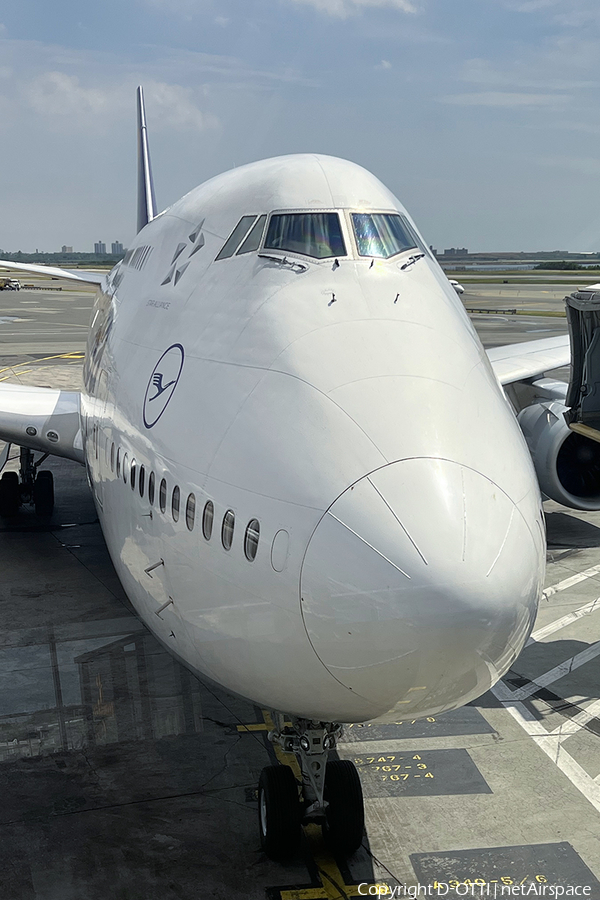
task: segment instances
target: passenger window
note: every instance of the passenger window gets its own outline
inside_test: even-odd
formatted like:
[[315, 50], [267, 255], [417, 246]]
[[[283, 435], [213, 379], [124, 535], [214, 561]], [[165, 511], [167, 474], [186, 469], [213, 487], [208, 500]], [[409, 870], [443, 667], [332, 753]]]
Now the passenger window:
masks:
[[122, 471], [123, 479], [124, 483], [127, 483], [129, 474], [129, 460], [128, 455], [129, 454], [125, 453], [123, 458]]
[[117, 477], [120, 477], [121, 467], [121, 448], [118, 448], [117, 452], [116, 463], [116, 471]]
[[179, 518], [180, 506], [180, 488], [176, 485], [173, 489], [171, 507], [173, 520], [177, 522]]
[[202, 526], [203, 535], [207, 541], [210, 540], [212, 534], [214, 517], [214, 506], [213, 502], [209, 500], [205, 505], [203, 513]]
[[152, 470], [149, 477], [148, 490], [148, 500], [150, 505], [154, 505], [155, 493], [155, 474]]
[[139, 473], [138, 486], [140, 497], [143, 497], [144, 492], [145, 480], [145, 469], [144, 465], [141, 465]]
[[166, 480], [163, 478], [160, 483], [159, 492], [159, 504], [161, 512], [164, 513], [166, 509], [167, 495], [167, 487]]
[[135, 489], [136, 475], [136, 463], [133, 459], [131, 465], [130, 480], [130, 484], [132, 491]]
[[244, 544], [244, 550], [246, 558], [250, 561], [254, 561], [257, 553], [260, 531], [260, 526], [257, 519], [252, 519], [248, 524], [245, 535]]
[[194, 527], [195, 517], [196, 501], [194, 493], [190, 493], [187, 500], [186, 507], [186, 524], [189, 531], [192, 531]]
[[110, 465], [111, 471], [114, 471], [115, 463], [115, 446], [114, 441], [111, 446], [110, 457]]
[[241, 242], [246, 235], [251, 225], [256, 219], [255, 215], [242, 217], [225, 243], [223, 247], [217, 256], [216, 260], [232, 257]]
[[322, 259], [347, 255], [338, 213], [302, 213], [300, 214], [276, 214], [271, 216], [264, 248], [295, 252], [315, 258]]
[[232, 545], [235, 522], [235, 515], [232, 510], [227, 510], [223, 519], [221, 536], [223, 548], [229, 551]]
[[262, 238], [267, 215], [261, 215], [258, 219], [250, 231], [248, 235], [237, 252], [237, 255], [239, 255], [255, 251], [259, 248]]

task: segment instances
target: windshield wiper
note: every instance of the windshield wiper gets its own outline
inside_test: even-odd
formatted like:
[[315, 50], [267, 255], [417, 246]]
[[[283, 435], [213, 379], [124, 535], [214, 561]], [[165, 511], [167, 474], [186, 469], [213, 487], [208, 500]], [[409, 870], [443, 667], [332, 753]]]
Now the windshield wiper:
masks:
[[266, 259], [280, 263], [282, 265], [286, 265], [294, 268], [298, 268], [302, 271], [308, 270], [309, 266], [302, 262], [293, 260], [273, 254], [261, 252], [256, 255], [261, 258]]
[[421, 254], [414, 255], [409, 258], [406, 263], [401, 266], [401, 271], [406, 269], [420, 259], [425, 257], [425, 253], [419, 253]]

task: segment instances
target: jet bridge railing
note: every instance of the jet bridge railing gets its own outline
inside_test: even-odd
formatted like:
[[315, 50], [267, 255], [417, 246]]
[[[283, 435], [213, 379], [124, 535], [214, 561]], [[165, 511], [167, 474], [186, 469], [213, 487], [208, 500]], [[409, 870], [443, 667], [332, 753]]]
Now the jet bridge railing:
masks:
[[565, 414], [566, 422], [572, 430], [596, 441], [600, 442], [600, 291], [584, 291], [575, 292], [565, 298], [566, 310], [571, 346], [571, 376], [565, 403], [568, 408]]

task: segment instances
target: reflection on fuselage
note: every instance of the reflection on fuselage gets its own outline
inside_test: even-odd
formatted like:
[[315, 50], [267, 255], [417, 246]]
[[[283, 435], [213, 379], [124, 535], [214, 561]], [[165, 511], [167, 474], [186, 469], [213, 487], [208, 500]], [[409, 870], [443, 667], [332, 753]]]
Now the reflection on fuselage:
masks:
[[[114, 621], [115, 628], [112, 639], [99, 641], [91, 629], [89, 636], [70, 641], [63, 629], [48, 629], [45, 643], [20, 648], [20, 662], [27, 666], [21, 692], [5, 698], [0, 723], [0, 761], [39, 756], [63, 751], [127, 741], [155, 740], [172, 735], [200, 732], [203, 727], [200, 702], [200, 685], [196, 678], [176, 662], [136, 620], [128, 618]], [[15, 652], [12, 648], [1, 652], [0, 659]]]

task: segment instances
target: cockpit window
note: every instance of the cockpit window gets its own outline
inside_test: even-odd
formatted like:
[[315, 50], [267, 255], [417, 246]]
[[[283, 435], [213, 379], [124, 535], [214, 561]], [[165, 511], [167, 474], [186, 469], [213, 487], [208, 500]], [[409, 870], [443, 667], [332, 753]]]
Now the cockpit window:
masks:
[[216, 261], [233, 256], [239, 245], [248, 232], [252, 223], [254, 223], [256, 216], [252, 215], [242, 217], [227, 240], [219, 253], [216, 257]]
[[236, 256], [258, 250], [261, 242], [267, 215], [261, 215], [254, 225], [238, 250]]
[[340, 220], [337, 213], [292, 213], [288, 214], [275, 214], [271, 216], [264, 248], [299, 253], [319, 259], [346, 256], [346, 249], [341, 230]]
[[398, 214], [378, 214], [352, 213], [352, 219], [359, 256], [387, 258], [402, 252], [419, 246], [416, 236], [406, 220]]

